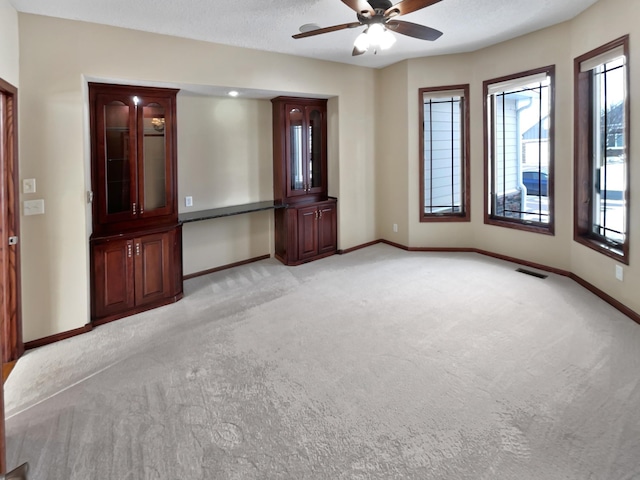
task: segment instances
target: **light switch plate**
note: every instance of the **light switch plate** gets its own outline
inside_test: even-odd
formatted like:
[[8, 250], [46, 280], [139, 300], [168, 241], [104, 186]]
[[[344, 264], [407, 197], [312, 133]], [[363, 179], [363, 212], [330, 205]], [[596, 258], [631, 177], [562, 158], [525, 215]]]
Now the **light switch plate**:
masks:
[[191, 196], [186, 196], [185, 199], [185, 205], [186, 207], [190, 207], [193, 206], [193, 197]]
[[44, 199], [38, 199], [36, 200], [28, 200], [23, 202], [23, 214], [26, 216], [33, 215], [44, 214]]
[[35, 178], [32, 178], [28, 179], [23, 179], [23, 193], [26, 194], [32, 193], [36, 193], [36, 180]]

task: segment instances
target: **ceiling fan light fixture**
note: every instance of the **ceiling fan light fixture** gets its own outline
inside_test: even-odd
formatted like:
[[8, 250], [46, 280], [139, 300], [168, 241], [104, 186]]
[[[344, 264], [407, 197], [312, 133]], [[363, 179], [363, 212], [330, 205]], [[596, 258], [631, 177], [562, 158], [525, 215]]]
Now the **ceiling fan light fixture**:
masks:
[[372, 23], [367, 30], [367, 36], [368, 34], [370, 44], [375, 45], [380, 45], [382, 39], [384, 35], [385, 29], [382, 24], [378, 23]]
[[381, 38], [379, 45], [382, 50], [385, 50], [391, 47], [396, 41], [396, 39], [394, 35], [389, 31], [385, 29]]
[[396, 41], [395, 37], [386, 27], [379, 23], [375, 23], [370, 25], [368, 29], [365, 31], [369, 43], [368, 46], [373, 46], [378, 47], [382, 50], [385, 50], [391, 47]]
[[357, 51], [362, 52], [366, 52], [368, 49], [370, 45], [370, 39], [367, 33], [368, 29], [365, 30], [365, 31], [360, 34], [359, 34], [354, 43], [354, 47]]

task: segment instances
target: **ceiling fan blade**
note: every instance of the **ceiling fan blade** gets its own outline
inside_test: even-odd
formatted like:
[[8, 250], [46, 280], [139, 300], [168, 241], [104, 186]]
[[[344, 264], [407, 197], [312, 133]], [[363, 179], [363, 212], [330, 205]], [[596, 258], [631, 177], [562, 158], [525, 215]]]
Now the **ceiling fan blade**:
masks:
[[361, 26], [360, 22], [353, 22], [322, 28], [320, 28], [306, 32], [303, 32], [292, 36], [295, 39], [303, 38], [307, 37], [336, 31], [349, 28], [353, 28]]
[[443, 33], [441, 31], [421, 25], [409, 22], [396, 20], [391, 20], [386, 23], [387, 28], [397, 33], [424, 40], [433, 41], [439, 38]]
[[348, 6], [357, 13], [363, 15], [368, 13], [369, 17], [375, 15], [375, 12], [369, 3], [365, 0], [342, 0], [342, 2]]
[[442, 0], [402, 0], [385, 11], [384, 16], [389, 17], [403, 15], [425, 8], [441, 1]]

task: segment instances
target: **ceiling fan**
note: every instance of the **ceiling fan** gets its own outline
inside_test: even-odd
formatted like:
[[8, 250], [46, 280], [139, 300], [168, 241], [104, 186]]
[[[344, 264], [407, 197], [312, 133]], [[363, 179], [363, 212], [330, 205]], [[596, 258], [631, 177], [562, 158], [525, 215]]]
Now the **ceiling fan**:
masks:
[[433, 41], [440, 37], [443, 33], [435, 29], [421, 25], [396, 19], [396, 18], [432, 5], [442, 0], [402, 0], [394, 5], [390, 0], [343, 0], [341, 1], [356, 12], [358, 21], [321, 28], [315, 28], [292, 36], [294, 40], [345, 29], [366, 26], [365, 30], [356, 39], [352, 53], [353, 56], [364, 54], [372, 45], [376, 54], [378, 48], [385, 49], [389, 47], [395, 42], [395, 37], [389, 32], [391, 31], [419, 39]]

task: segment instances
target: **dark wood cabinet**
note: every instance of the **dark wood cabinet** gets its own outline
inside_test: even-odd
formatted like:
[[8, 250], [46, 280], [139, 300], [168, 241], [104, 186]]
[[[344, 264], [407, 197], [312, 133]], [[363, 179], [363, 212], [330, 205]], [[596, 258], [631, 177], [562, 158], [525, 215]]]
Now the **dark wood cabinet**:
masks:
[[134, 308], [135, 303], [133, 259], [133, 240], [123, 240], [117, 239], [112, 241], [96, 242], [92, 243], [93, 297], [93, 318], [102, 318]]
[[337, 252], [337, 202], [331, 201], [317, 205], [319, 216], [318, 223], [318, 255], [331, 254]]
[[337, 200], [332, 198], [324, 202], [315, 202], [311, 204], [302, 204], [275, 211], [276, 232], [276, 247], [275, 256], [282, 262], [288, 265], [295, 265], [332, 255], [337, 251]]
[[176, 141], [175, 102], [177, 90], [155, 88], [89, 84], [91, 116], [92, 164], [92, 177], [94, 196], [94, 233], [108, 232], [131, 228], [139, 229], [162, 222], [176, 221], [177, 215]]
[[181, 232], [177, 218], [176, 135], [176, 89], [110, 85], [89, 83], [89, 92], [92, 157], [93, 233], [91, 238], [92, 264], [92, 322], [101, 323], [177, 300], [182, 297]]
[[109, 236], [102, 238], [94, 238], [92, 242], [93, 297], [92, 314], [95, 322], [102, 323], [146, 310], [149, 305], [154, 307], [176, 301], [182, 294], [182, 284], [175, 272], [175, 265], [180, 262], [181, 248], [181, 227], [140, 235]]
[[273, 118], [273, 134], [274, 200], [278, 203], [286, 204], [287, 208], [275, 212], [275, 242], [276, 258], [288, 265], [295, 265], [333, 254], [337, 251], [337, 199], [328, 199], [326, 100], [289, 97], [272, 98]]
[[336, 241], [336, 228], [337, 224], [336, 211], [336, 202], [330, 201], [298, 209], [298, 256], [299, 260], [305, 260], [311, 258], [316, 258], [320, 255], [331, 254], [335, 252], [337, 248]]
[[278, 97], [272, 100], [273, 107], [274, 183], [274, 200], [290, 203], [326, 200], [327, 194], [327, 151], [326, 100], [288, 97]]

